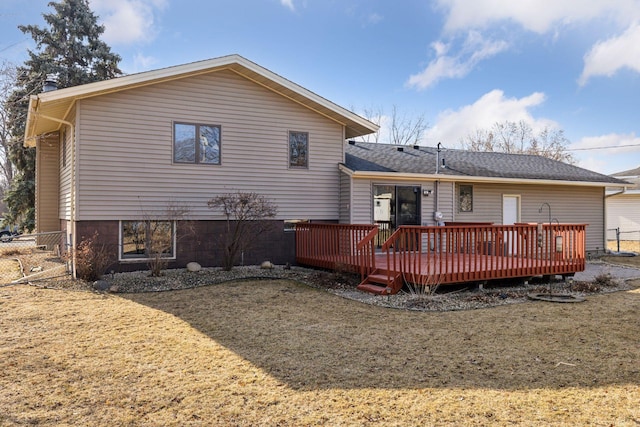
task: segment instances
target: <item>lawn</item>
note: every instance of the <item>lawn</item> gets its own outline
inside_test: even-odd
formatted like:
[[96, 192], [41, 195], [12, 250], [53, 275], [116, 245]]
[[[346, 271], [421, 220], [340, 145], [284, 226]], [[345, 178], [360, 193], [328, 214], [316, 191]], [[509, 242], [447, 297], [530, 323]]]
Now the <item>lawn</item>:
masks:
[[437, 313], [396, 310], [366, 305], [291, 281], [242, 281], [173, 292], [117, 295], [47, 289], [23, 285], [0, 288], [0, 426], [25, 425], [176, 425], [230, 426], [383, 425], [545, 425], [639, 426], [640, 414], [640, 289], [588, 297], [586, 303], [566, 304], [532, 302], [478, 310]]

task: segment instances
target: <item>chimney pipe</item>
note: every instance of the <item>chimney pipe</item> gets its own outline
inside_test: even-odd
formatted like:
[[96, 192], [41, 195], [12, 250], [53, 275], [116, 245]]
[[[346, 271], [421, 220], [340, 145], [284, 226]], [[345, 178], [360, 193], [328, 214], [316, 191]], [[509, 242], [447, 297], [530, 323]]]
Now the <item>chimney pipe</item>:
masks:
[[58, 89], [57, 82], [57, 75], [55, 74], [47, 74], [44, 83], [42, 91], [45, 92], [54, 91]]

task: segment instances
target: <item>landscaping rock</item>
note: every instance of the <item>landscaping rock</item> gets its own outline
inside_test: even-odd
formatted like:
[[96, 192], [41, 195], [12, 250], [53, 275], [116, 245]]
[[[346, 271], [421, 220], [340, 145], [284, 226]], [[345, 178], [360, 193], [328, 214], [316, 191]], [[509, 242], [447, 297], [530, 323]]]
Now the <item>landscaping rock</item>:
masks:
[[191, 272], [197, 272], [201, 270], [202, 268], [200, 264], [196, 262], [189, 262], [186, 266], [187, 270]]
[[261, 269], [273, 269], [274, 267], [274, 265], [269, 261], [265, 261], [260, 265]]
[[98, 291], [107, 291], [110, 287], [111, 286], [109, 282], [105, 280], [98, 280], [93, 283], [93, 288]]

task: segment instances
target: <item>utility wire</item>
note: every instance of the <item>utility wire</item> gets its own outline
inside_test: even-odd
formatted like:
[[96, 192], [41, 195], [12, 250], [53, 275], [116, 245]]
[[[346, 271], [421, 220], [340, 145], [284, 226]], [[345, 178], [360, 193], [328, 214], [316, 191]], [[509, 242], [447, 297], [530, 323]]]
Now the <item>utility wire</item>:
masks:
[[579, 148], [566, 148], [565, 151], [589, 151], [593, 150], [612, 149], [620, 148], [633, 147], [640, 147], [640, 144], [628, 144], [624, 145], [610, 146], [605, 147], [601, 147]]

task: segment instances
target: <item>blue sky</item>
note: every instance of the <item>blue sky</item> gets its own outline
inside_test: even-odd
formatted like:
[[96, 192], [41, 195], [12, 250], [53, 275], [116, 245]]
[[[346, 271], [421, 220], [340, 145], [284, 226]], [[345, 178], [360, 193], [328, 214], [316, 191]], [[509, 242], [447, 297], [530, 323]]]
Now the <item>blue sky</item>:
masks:
[[[571, 143], [569, 148], [582, 167], [607, 174], [640, 167], [640, 0], [548, 0], [526, 1], [500, 0], [229, 0], [89, 0], [92, 9], [107, 28], [103, 38], [122, 58], [121, 69], [128, 74], [237, 53], [340, 105], [361, 114], [365, 109], [382, 111], [382, 140], [394, 105], [404, 118], [424, 117], [429, 126], [421, 140], [423, 145], [459, 148], [461, 139], [478, 129], [487, 129], [496, 122], [525, 120], [535, 129], [547, 127], [562, 129]], [[41, 15], [52, 10], [45, 0], [2, 0], [0, 7], [0, 60], [21, 64], [34, 42], [16, 28], [19, 24], [45, 25]]]

